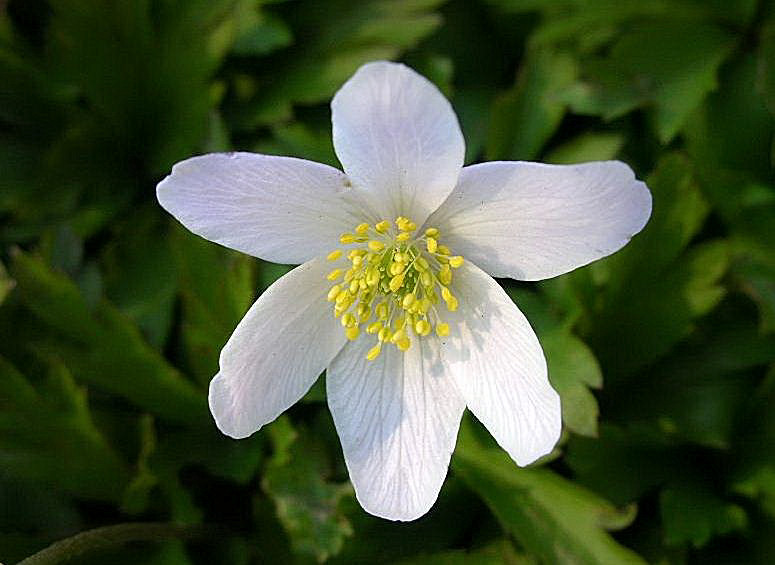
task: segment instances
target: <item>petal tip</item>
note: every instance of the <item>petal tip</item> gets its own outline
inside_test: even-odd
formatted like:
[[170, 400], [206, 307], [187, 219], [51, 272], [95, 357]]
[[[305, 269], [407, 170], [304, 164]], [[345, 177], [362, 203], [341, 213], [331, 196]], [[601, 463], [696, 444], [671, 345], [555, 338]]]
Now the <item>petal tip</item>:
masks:
[[243, 418], [241, 418], [236, 407], [230, 390], [223, 375], [219, 373], [214, 376], [209, 385], [208, 398], [208, 404], [217, 428], [225, 435], [234, 439], [245, 439], [260, 429], [262, 425], [254, 426], [246, 425]]

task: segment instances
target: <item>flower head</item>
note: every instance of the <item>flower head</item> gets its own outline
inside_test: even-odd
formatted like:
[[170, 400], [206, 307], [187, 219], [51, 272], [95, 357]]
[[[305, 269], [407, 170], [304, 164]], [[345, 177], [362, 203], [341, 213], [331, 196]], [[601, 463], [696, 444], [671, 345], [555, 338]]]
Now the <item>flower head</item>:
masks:
[[529, 323], [492, 276], [534, 281], [559, 275], [617, 251], [646, 224], [651, 210], [651, 194], [626, 165], [615, 161], [558, 166], [526, 162], [495, 162], [463, 167], [464, 141], [451, 105], [431, 83], [404, 65], [377, 61], [361, 67], [332, 100], [333, 145], [345, 171], [301, 159], [243, 153], [205, 155], [179, 162], [157, 188], [159, 202], [190, 230], [210, 240], [269, 261], [300, 265], [265, 291], [246, 314], [221, 352], [220, 370], [210, 383], [209, 404], [219, 429], [233, 438], [248, 437], [300, 399], [325, 368], [328, 401], [358, 500], [367, 512], [390, 519], [411, 520], [423, 515], [435, 501], [446, 474], [463, 410], [468, 407], [519, 465], [527, 465], [552, 450], [561, 431], [560, 399], [549, 383], [542, 349]]

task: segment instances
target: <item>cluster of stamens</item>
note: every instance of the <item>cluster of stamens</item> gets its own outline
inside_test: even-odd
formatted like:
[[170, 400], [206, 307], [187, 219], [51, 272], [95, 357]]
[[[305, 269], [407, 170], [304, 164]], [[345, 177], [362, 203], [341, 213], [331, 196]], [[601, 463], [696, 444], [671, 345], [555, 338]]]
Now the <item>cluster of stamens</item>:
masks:
[[[372, 226], [367, 223], [358, 224], [353, 233], [342, 234], [339, 241], [344, 245], [353, 245], [346, 255], [350, 268], [336, 268], [327, 275], [328, 280], [336, 283], [327, 294], [328, 301], [334, 303], [334, 316], [340, 319], [348, 339], [355, 340], [364, 327], [367, 334], [376, 335], [377, 343], [367, 354], [367, 360], [376, 360], [385, 344], [391, 344], [406, 352], [411, 346], [410, 333], [418, 337], [426, 336], [434, 330], [441, 337], [449, 334], [449, 325], [442, 321], [438, 306], [442, 299], [448, 311], [455, 312], [459, 302], [449, 289], [453, 270], [464, 264], [462, 256], [452, 256], [450, 250], [439, 242], [439, 229], [429, 228], [419, 235], [415, 223], [405, 217], [397, 217], [394, 223], [384, 220]], [[344, 260], [345, 252], [337, 248], [326, 257], [333, 262]]]

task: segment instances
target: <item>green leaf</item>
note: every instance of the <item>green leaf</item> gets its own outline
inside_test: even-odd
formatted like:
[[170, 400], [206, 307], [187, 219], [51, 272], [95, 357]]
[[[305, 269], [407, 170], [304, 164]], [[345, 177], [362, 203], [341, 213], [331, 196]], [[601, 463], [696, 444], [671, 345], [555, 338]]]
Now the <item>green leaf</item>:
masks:
[[323, 443], [315, 437], [313, 431], [302, 428], [294, 430], [284, 416], [268, 427], [276, 450], [266, 470], [262, 484], [263, 488], [274, 500], [278, 516], [291, 539], [294, 550], [301, 554], [313, 556], [320, 562], [340, 552], [346, 538], [353, 533], [352, 526], [338, 507], [340, 499], [353, 493], [349, 483], [336, 483], [326, 479], [331, 473], [331, 465]]
[[692, 483], [667, 488], [660, 493], [660, 509], [665, 535], [665, 542], [670, 545], [689, 543], [696, 547], [704, 546], [713, 536], [727, 534], [732, 531], [745, 529], [747, 522], [747, 516], [741, 507], [723, 500], [707, 485]]
[[655, 110], [655, 127], [661, 143], [668, 143], [679, 131], [691, 113], [716, 86], [716, 75], [720, 66], [730, 53], [734, 45], [734, 37], [718, 26], [706, 23], [670, 21], [652, 22], [645, 21], [619, 39], [613, 46], [608, 57], [584, 64], [586, 80], [568, 92], [567, 100], [576, 112], [603, 116], [608, 121], [651, 103]]
[[172, 248], [178, 264], [179, 280], [178, 285], [182, 303], [182, 334], [185, 353], [185, 366], [201, 384], [206, 384], [217, 373], [219, 352], [253, 301], [255, 280], [254, 260], [246, 255], [230, 251], [196, 236], [177, 224], [172, 229]]
[[537, 333], [547, 361], [550, 381], [561, 397], [563, 424], [574, 433], [593, 437], [597, 435], [598, 403], [589, 388], [598, 389], [602, 387], [603, 381], [602, 373], [594, 355], [584, 342], [571, 333], [572, 317], [566, 314], [562, 319], [551, 309], [551, 305], [536, 293], [525, 292], [508, 285], [506, 291], [524, 312]]
[[775, 20], [771, 19], [761, 27], [759, 39], [758, 62], [759, 71], [757, 88], [771, 114], [775, 117]]
[[[293, 19], [289, 21], [292, 35], [306, 39], [285, 50], [264, 67], [264, 72], [241, 78], [243, 92], [247, 95], [229, 116], [234, 128], [243, 130], [281, 121], [289, 117], [293, 104], [312, 104], [327, 101], [341, 84], [363, 63], [379, 59], [393, 59], [406, 49], [415, 45], [439, 26], [442, 19], [433, 11], [442, 0], [370, 0], [359, 2], [332, 0], [322, 9], [318, 7], [295, 11]], [[283, 69], [282, 74], [275, 71], [279, 68]]]
[[[102, 259], [105, 289], [108, 299], [137, 324], [151, 344], [161, 349], [171, 328], [177, 280], [176, 267], [171, 247], [155, 207], [138, 210], [117, 227], [115, 239], [105, 249]], [[154, 245], [148, 245], [148, 241], [155, 241]]]
[[593, 439], [575, 436], [569, 439], [565, 460], [573, 471], [578, 483], [599, 493], [618, 505], [631, 504], [680, 473], [685, 464], [673, 442], [651, 427], [635, 426], [624, 428], [605, 423], [600, 426], [599, 438]]
[[87, 382], [107, 391], [125, 398], [139, 407], [162, 418], [199, 425], [206, 417], [207, 410], [204, 395], [165, 361], [163, 357], [144, 341], [136, 327], [111, 305], [103, 300], [92, 312], [74, 284], [64, 276], [49, 270], [39, 259], [17, 252], [12, 267], [12, 272], [18, 283], [18, 290], [25, 305], [44, 325], [50, 333], [34, 346], [39, 352], [59, 357], [78, 380]]
[[453, 550], [435, 553], [423, 553], [415, 557], [400, 561], [398, 565], [488, 565], [496, 563], [503, 563], [511, 565], [537, 565], [537, 560], [525, 554], [521, 554], [517, 552], [510, 541], [504, 539], [490, 543], [484, 547], [468, 550]]
[[596, 133], [592, 132], [579, 135], [551, 151], [546, 158], [546, 162], [560, 164], [571, 164], [588, 161], [611, 160], [617, 156], [624, 145], [625, 139], [624, 135], [620, 133]]
[[634, 517], [634, 508], [619, 510], [595, 494], [545, 469], [519, 469], [501, 449], [481, 446], [468, 423], [462, 426], [452, 468], [463, 478], [470, 488], [479, 494], [508, 532], [514, 536], [527, 551], [548, 563], [646, 563], [636, 554], [616, 542], [605, 530], [625, 527]]
[[486, 148], [487, 158], [491, 160], [502, 159], [534, 159], [539, 153], [558, 127], [566, 111], [566, 103], [560, 98], [560, 93], [572, 83], [576, 77], [576, 63], [571, 55], [544, 49], [529, 53], [519, 73], [515, 86], [497, 99], [492, 111], [489, 135]]
[[[764, 99], [757, 91], [757, 81], [762, 75], [760, 57], [758, 70], [756, 58], [751, 54], [746, 53], [737, 57], [723, 67], [718, 90], [710, 94], [705, 102], [691, 115], [682, 131], [688, 151], [698, 165], [703, 184], [713, 189], [706, 192], [715, 205], [724, 211], [741, 205], [740, 198], [744, 191], [740, 190], [740, 185], [748, 183], [755, 177], [764, 180], [768, 179], [771, 172], [771, 149], [774, 120], [768, 111]], [[737, 173], [735, 177], [729, 177], [730, 170]], [[721, 171], [727, 171], [726, 175], [720, 176]]]
[[0, 358], [0, 460], [4, 474], [21, 480], [37, 482], [82, 497], [113, 501], [117, 501], [129, 481], [128, 467], [111, 448], [93, 422], [84, 389], [78, 387], [66, 367], [54, 359], [50, 362], [44, 382], [34, 388], [20, 372], [4, 359]]
[[654, 208], [652, 217], [644, 230], [624, 249], [613, 256], [597, 263], [593, 268], [600, 271], [604, 291], [593, 298], [596, 304], [585, 304], [591, 311], [584, 323], [589, 324], [591, 344], [609, 375], [616, 378], [634, 371], [664, 354], [691, 331], [693, 320], [709, 311], [723, 297], [724, 289], [719, 283], [729, 264], [729, 247], [726, 241], [711, 241], [692, 249], [690, 253], [681, 255], [689, 241], [700, 229], [708, 209], [699, 191], [692, 169], [687, 161], [678, 155], [671, 155], [664, 158], [655, 172], [646, 180], [653, 194]]
[[583, 341], [566, 331], [558, 330], [541, 336], [541, 342], [548, 364], [551, 383], [560, 395], [562, 404], [562, 419], [567, 428], [576, 433], [592, 437], [597, 436], [598, 404], [590, 389], [601, 388], [603, 383], [602, 373], [594, 355]]
[[286, 24], [279, 18], [270, 14], [259, 12], [257, 3], [252, 0], [238, 2], [237, 13], [234, 20], [238, 27], [235, 41], [231, 49], [232, 54], [243, 56], [253, 56], [264, 55], [289, 45], [293, 42], [292, 32]]
[[2, 304], [6, 297], [9, 293], [15, 286], [15, 282], [9, 275], [7, 270], [2, 262], [0, 262], [0, 305]]

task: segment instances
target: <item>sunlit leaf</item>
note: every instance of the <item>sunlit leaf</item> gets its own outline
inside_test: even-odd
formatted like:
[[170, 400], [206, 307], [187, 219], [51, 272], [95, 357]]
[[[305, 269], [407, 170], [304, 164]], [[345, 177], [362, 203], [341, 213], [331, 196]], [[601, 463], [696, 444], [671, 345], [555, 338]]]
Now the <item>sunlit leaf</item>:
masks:
[[638, 555], [617, 543], [605, 530], [625, 527], [634, 517], [634, 508], [619, 510], [597, 495], [545, 469], [519, 469], [502, 450], [481, 446], [468, 424], [462, 428], [453, 463], [453, 469], [462, 476], [469, 486], [483, 498], [506, 530], [516, 538], [530, 553], [538, 556], [546, 563], [645, 563]]

